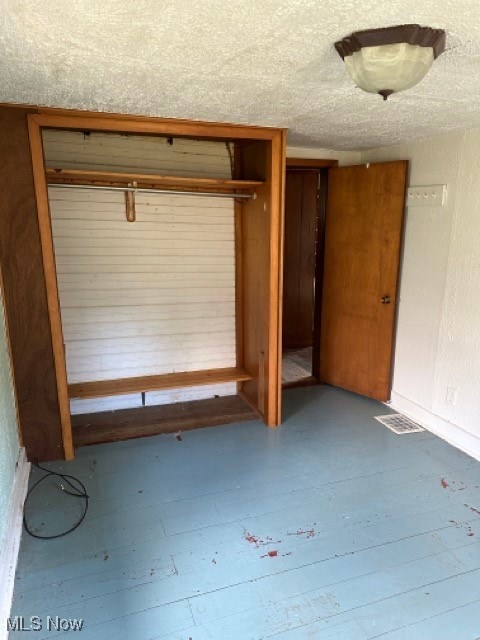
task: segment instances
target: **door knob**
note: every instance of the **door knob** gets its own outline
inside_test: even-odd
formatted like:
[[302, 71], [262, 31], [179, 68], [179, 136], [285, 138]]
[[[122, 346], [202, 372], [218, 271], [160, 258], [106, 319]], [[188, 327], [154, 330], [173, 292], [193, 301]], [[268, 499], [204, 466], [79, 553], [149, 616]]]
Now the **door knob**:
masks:
[[389, 304], [391, 303], [391, 299], [390, 296], [383, 296], [381, 299], [381, 303], [384, 304]]

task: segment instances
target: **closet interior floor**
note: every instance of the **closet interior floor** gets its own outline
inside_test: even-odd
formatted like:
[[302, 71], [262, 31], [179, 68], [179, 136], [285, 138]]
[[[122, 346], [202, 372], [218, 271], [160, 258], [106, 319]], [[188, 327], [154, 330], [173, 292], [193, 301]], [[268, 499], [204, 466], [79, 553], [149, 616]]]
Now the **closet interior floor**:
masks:
[[88, 414], [72, 415], [72, 425], [75, 447], [167, 433], [175, 433], [197, 428], [214, 426], [255, 419], [257, 415], [239, 395], [234, 395], [163, 405], [157, 405]]

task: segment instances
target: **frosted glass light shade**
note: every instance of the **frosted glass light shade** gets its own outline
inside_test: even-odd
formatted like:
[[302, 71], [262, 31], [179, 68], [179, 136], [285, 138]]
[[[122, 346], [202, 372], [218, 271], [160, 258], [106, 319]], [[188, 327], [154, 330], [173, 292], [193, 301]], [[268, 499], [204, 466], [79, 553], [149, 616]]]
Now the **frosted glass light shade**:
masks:
[[405, 43], [396, 43], [377, 46], [364, 47], [350, 55], [346, 56], [344, 60], [348, 72], [356, 84], [366, 92], [387, 94], [402, 91], [415, 85], [422, 80], [433, 64], [434, 58], [434, 51], [432, 47], [427, 47]]
[[388, 27], [354, 32], [333, 44], [345, 63], [350, 76], [359, 87], [368, 92], [381, 94], [385, 101], [390, 94], [408, 89], [421, 81], [431, 67], [435, 59], [446, 50], [446, 32], [442, 29], [427, 27], [416, 24], [405, 24]]

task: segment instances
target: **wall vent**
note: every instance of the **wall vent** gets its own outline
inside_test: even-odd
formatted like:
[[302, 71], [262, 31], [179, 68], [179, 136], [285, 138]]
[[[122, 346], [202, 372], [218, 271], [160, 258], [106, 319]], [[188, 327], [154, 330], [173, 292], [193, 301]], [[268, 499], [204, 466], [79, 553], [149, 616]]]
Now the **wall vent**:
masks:
[[374, 419], [382, 424], [398, 435], [409, 433], [420, 432], [425, 430], [423, 427], [409, 418], [401, 414], [387, 414], [389, 415], [377, 416]]

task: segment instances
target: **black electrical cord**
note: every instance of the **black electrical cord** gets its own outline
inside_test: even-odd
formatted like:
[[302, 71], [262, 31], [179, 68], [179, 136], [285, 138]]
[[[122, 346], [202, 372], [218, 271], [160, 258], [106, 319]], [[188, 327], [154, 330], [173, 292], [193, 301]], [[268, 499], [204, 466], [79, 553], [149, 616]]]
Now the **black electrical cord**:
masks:
[[[89, 498], [84, 484], [77, 478], [71, 475], [59, 473], [42, 467], [37, 463], [33, 463], [35, 467], [46, 473], [28, 490], [24, 505], [23, 524], [28, 534], [35, 538], [42, 539], [55, 539], [65, 536], [78, 528], [85, 518], [88, 510]], [[61, 533], [53, 535], [41, 535], [34, 533], [27, 523], [26, 514], [26, 509], [28, 500], [35, 488], [50, 476], [57, 476], [70, 486], [73, 492], [68, 490], [60, 483], [61, 490], [71, 496], [84, 499], [85, 500], [84, 507], [82, 514], [78, 521], [69, 529]], [[72, 481], [78, 483], [79, 487], [72, 484]]]

